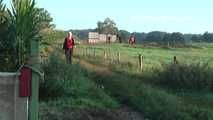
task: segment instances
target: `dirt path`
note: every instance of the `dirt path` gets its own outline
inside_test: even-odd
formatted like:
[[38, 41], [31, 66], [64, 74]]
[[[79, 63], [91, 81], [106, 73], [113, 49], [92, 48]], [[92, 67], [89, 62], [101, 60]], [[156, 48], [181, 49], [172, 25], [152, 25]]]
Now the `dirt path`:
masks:
[[[104, 116], [107, 117], [105, 116], [111, 117], [109, 116], [113, 117], [108, 120], [144, 120], [144, 119], [143, 115], [139, 112], [136, 111], [130, 107], [125, 105], [123, 105], [120, 109], [106, 112], [106, 111], [102, 113], [101, 111], [96, 111], [97, 114], [95, 114], [95, 116], [92, 117], [96, 118], [94, 119], [90, 119], [93, 120], [106, 120], [104, 119], [99, 119], [94, 117], [98, 117], [96, 115], [100, 114], [103, 114], [100, 116]], [[112, 72], [109, 68], [102, 66], [95, 65], [88, 62], [84, 60], [80, 60], [79, 62], [80, 66], [86, 69], [91, 70], [91, 69], [98, 74], [99, 74], [111, 75], [116, 74]], [[93, 111], [93, 115], [94, 115], [94, 113], [96, 112]]]

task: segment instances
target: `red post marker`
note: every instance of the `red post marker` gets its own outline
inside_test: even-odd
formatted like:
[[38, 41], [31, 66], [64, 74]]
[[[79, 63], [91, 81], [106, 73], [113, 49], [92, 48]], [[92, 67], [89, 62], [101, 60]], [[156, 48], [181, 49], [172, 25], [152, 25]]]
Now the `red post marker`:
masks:
[[19, 77], [19, 93], [20, 97], [30, 97], [31, 95], [31, 86], [32, 74], [32, 70], [30, 68], [24, 67], [20, 70], [21, 75]]

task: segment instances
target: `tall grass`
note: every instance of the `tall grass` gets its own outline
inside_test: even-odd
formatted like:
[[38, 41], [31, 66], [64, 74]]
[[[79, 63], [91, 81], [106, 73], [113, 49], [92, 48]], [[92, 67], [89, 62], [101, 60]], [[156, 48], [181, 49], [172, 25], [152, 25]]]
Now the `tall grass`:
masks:
[[[129, 105], [142, 112], [147, 118], [155, 120], [190, 120], [213, 119], [213, 111], [203, 106], [197, 107], [196, 104], [188, 104], [183, 97], [177, 95], [169, 91], [164, 87], [166, 86], [176, 90], [182, 89], [185, 90], [189, 89], [197, 91], [198, 90], [211, 90], [212, 78], [211, 79], [212, 72], [212, 68], [209, 67], [208, 64], [181, 64], [183, 63], [175, 64], [166, 64], [161, 67], [161, 71], [159, 68], [155, 68], [143, 71], [136, 74], [137, 70], [132, 68], [132, 64], [123, 62], [121, 63], [117, 63], [103, 64], [102, 59], [95, 59], [91, 57], [83, 58], [93, 64], [104, 67], [108, 67], [113, 73], [112, 75], [106, 75], [99, 73], [94, 72], [92, 79], [96, 81], [96, 83], [101, 84], [105, 86], [106, 90], [110, 91], [111, 95], [116, 97], [121, 103]], [[174, 82], [169, 79], [173, 77]], [[156, 83], [160, 84], [160, 86], [156, 86]], [[163, 80], [167, 81], [165, 84]]]
[[171, 64], [165, 65], [163, 66], [163, 70], [160, 70], [155, 72], [157, 75], [155, 79], [157, 83], [162, 85], [165, 86], [176, 89], [182, 89], [201, 90], [207, 90], [212, 91], [213, 89], [213, 76], [212, 78], [213, 72], [213, 68], [209, 67], [209, 66], [207, 63], [203, 64], [199, 63], [195, 64], [187, 64], [181, 63], [179, 64]]
[[97, 83], [102, 84], [105, 86], [106, 90], [110, 91], [111, 95], [116, 96], [117, 99], [122, 103], [133, 107], [145, 115], [145, 119], [146, 118], [154, 120], [200, 120], [209, 119], [209, 120], [213, 119], [213, 111], [209, 109], [189, 105], [184, 102], [183, 98], [179, 97], [174, 94], [168, 92], [162, 88], [157, 88], [152, 86], [145, 83], [140, 79], [136, 77], [121, 72], [109, 76], [108, 74], [107, 76], [100, 74], [95, 74], [94, 72], [94, 75], [92, 79], [96, 81]]
[[80, 68], [81, 67], [77, 64], [72, 64], [74, 65], [66, 64], [62, 59], [58, 58], [59, 54], [54, 54], [50, 56], [49, 62], [44, 64], [43, 67], [45, 74], [45, 80], [40, 82], [40, 100], [51, 106], [64, 107], [88, 107], [109, 108], [114, 108], [118, 107], [118, 103], [101, 89], [100, 87], [87, 77], [91, 74]]

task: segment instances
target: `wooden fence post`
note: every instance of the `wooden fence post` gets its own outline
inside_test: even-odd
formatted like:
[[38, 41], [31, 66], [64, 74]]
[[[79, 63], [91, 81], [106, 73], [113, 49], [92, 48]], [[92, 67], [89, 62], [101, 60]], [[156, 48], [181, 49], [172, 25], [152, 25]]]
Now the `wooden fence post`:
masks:
[[89, 55], [91, 58], [93, 54], [93, 46], [92, 48], [91, 46], [89, 52], [90, 50]]
[[86, 46], [85, 51], [85, 55], [87, 58], [88, 54], [88, 48]]
[[90, 57], [91, 47], [88, 47], [87, 54], [88, 57]]
[[93, 50], [95, 51], [93, 51], [94, 53], [93, 52], [95, 58], [96, 56], [96, 48], [94, 46]]
[[167, 46], [169, 49], [170, 47], [170, 43], [168, 41]]
[[143, 69], [143, 57], [140, 53], [139, 55], [139, 67], [142, 72]]
[[178, 64], [178, 61], [176, 56], [174, 56], [173, 61], [174, 64]]
[[120, 63], [120, 52], [118, 51], [117, 55], [118, 59], [118, 63]]
[[81, 51], [81, 53], [84, 58], [84, 48], [82, 46]]
[[107, 58], [107, 54], [105, 49], [104, 51], [104, 58], [106, 61]]

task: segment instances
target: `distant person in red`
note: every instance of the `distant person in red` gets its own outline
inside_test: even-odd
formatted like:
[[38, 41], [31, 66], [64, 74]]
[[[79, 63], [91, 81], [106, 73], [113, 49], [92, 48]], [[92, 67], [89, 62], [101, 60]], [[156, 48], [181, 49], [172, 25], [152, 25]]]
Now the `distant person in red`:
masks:
[[63, 48], [65, 50], [66, 62], [70, 64], [72, 63], [72, 59], [74, 44], [75, 46], [74, 39], [72, 33], [73, 32], [69, 32], [67, 37], [66, 37], [64, 41]]
[[133, 35], [131, 36], [130, 36], [129, 40], [129, 44], [132, 45], [136, 43], [135, 37]]

